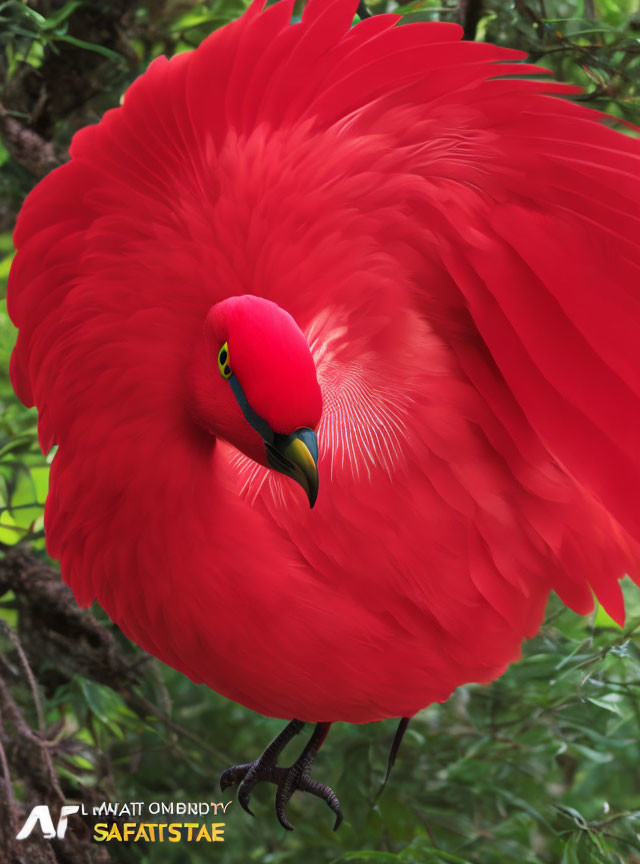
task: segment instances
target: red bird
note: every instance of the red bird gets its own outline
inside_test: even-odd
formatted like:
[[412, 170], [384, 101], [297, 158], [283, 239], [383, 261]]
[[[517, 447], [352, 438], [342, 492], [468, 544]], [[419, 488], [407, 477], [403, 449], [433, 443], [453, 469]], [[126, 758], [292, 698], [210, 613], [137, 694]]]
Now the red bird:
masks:
[[[241, 803], [260, 779], [277, 783], [277, 813], [287, 828], [286, 803], [296, 788], [324, 797], [341, 819], [338, 798], [310, 776], [310, 764], [332, 722], [407, 718], [466, 682], [489, 682], [501, 674], [540, 625], [550, 590], [580, 614], [592, 610], [594, 595], [616, 621], [624, 621], [620, 576], [640, 577], [640, 299], [640, 141], [609, 129], [606, 116], [561, 98], [578, 88], [517, 77], [546, 71], [521, 62], [522, 52], [462, 40], [458, 25], [418, 23], [397, 27], [398, 15], [375, 16], [351, 27], [358, 0], [310, 0], [299, 23], [291, 24], [292, 0], [269, 6], [257, 0], [241, 19], [215, 33], [192, 53], [157, 60], [128, 90], [123, 105], [74, 137], [70, 161], [45, 178], [29, 196], [18, 219], [8, 301], [19, 335], [10, 372], [22, 402], [38, 406], [41, 449], [57, 446], [46, 509], [47, 546], [82, 607], [96, 600], [134, 642], [191, 678], [262, 714], [295, 719], [257, 761], [225, 771], [223, 785], [241, 781]], [[318, 724], [300, 759], [290, 769], [277, 765], [278, 752], [306, 721]]]

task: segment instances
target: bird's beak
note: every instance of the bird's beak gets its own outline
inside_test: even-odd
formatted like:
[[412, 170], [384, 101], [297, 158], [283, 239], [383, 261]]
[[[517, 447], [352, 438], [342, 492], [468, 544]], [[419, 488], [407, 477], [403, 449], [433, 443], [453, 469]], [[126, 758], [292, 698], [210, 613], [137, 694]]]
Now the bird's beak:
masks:
[[302, 427], [289, 435], [276, 434], [273, 443], [265, 442], [268, 463], [271, 468], [290, 477], [300, 484], [305, 491], [309, 500], [310, 508], [314, 506], [318, 492], [318, 473], [317, 469], [318, 449], [316, 434], [311, 428]]

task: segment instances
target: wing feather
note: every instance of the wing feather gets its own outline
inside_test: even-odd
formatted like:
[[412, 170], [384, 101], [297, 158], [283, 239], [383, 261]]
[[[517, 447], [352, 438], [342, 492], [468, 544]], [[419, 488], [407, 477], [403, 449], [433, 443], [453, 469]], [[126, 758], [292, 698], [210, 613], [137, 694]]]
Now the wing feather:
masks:
[[[8, 308], [21, 333], [10, 365], [13, 384], [25, 404], [37, 404], [42, 450], [58, 444], [46, 517], [49, 548], [82, 604], [98, 598], [131, 637], [198, 680], [266, 713], [310, 719], [367, 719], [408, 714], [467, 680], [490, 680], [518, 655], [521, 638], [536, 632], [550, 588], [581, 613], [591, 609], [593, 591], [617, 621], [625, 615], [617, 579], [627, 570], [638, 579], [640, 455], [639, 141], [606, 127], [605, 116], [564, 100], [578, 88], [513, 75], [546, 75], [520, 52], [462, 40], [459, 26], [427, 23], [395, 27], [397, 16], [378, 16], [350, 28], [356, 0], [309, 0], [301, 22], [289, 25], [293, 2], [284, 0], [264, 10], [262, 1], [191, 53], [157, 61], [129, 88], [122, 105], [73, 137], [70, 161], [39, 184], [24, 204], [15, 232], [17, 252], [9, 280]], [[211, 304], [248, 289], [282, 303], [314, 336], [326, 389], [327, 493], [311, 517], [298, 514], [292, 490], [255, 469], [244, 478], [251, 504], [235, 493], [235, 462], [196, 433], [184, 392], [191, 352]], [[260, 550], [240, 572], [233, 532], [212, 530], [220, 524], [240, 526]], [[279, 638], [295, 639], [297, 652], [287, 652]]]

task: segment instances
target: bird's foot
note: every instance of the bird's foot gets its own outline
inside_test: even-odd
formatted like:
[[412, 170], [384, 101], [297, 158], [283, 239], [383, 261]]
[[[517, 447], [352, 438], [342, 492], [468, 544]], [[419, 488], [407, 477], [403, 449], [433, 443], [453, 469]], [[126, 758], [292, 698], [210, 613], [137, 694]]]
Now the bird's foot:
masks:
[[296, 790], [309, 793], [325, 800], [336, 816], [334, 830], [337, 830], [343, 819], [340, 802], [330, 787], [314, 780], [310, 774], [313, 761], [328, 731], [330, 723], [318, 723], [310, 739], [299, 758], [289, 767], [282, 767], [277, 764], [278, 757], [288, 742], [305, 726], [301, 721], [294, 720], [284, 729], [255, 761], [234, 766], [225, 770], [220, 778], [220, 786], [223, 791], [230, 786], [238, 784], [238, 800], [244, 810], [253, 815], [249, 806], [251, 793], [257, 783], [265, 781], [273, 783], [277, 786], [275, 806], [277, 818], [285, 829], [294, 830], [286, 815], [287, 804]]

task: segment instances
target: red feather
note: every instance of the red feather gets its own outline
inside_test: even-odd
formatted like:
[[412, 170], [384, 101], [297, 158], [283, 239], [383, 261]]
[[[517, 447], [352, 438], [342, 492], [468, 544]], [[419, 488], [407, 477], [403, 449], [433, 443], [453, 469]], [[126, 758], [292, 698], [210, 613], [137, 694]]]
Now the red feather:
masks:
[[[311, 721], [364, 721], [411, 714], [468, 681], [491, 681], [519, 656], [521, 641], [538, 630], [551, 589], [579, 613], [593, 608], [593, 592], [617, 622], [625, 617], [618, 579], [626, 572], [639, 579], [640, 463], [639, 141], [607, 128], [605, 116], [560, 98], [576, 88], [511, 76], [546, 71], [519, 62], [522, 53], [460, 40], [460, 27], [443, 24], [396, 25], [397, 15], [374, 17], [351, 28], [356, 0], [309, 0], [300, 24], [289, 25], [292, 4], [285, 0], [262, 11], [262, 2], [188, 54], [158, 60], [129, 88], [123, 105], [74, 137], [70, 162], [44, 179], [27, 199], [18, 221], [8, 303], [20, 332], [10, 371], [19, 398], [38, 407], [41, 448], [57, 447], [46, 510], [47, 544], [81, 605], [98, 601], [133, 641], [193, 678], [262, 713]], [[322, 394], [318, 504], [310, 512], [298, 487], [202, 428], [191, 381], [208, 382], [197, 351], [210, 308], [226, 298], [247, 293], [272, 300], [294, 317], [311, 350]], [[290, 343], [266, 325], [252, 363], [243, 368], [248, 393], [289, 426], [297, 415], [284, 396], [304, 392], [299, 405], [317, 406], [310, 374], [286, 367]]]

